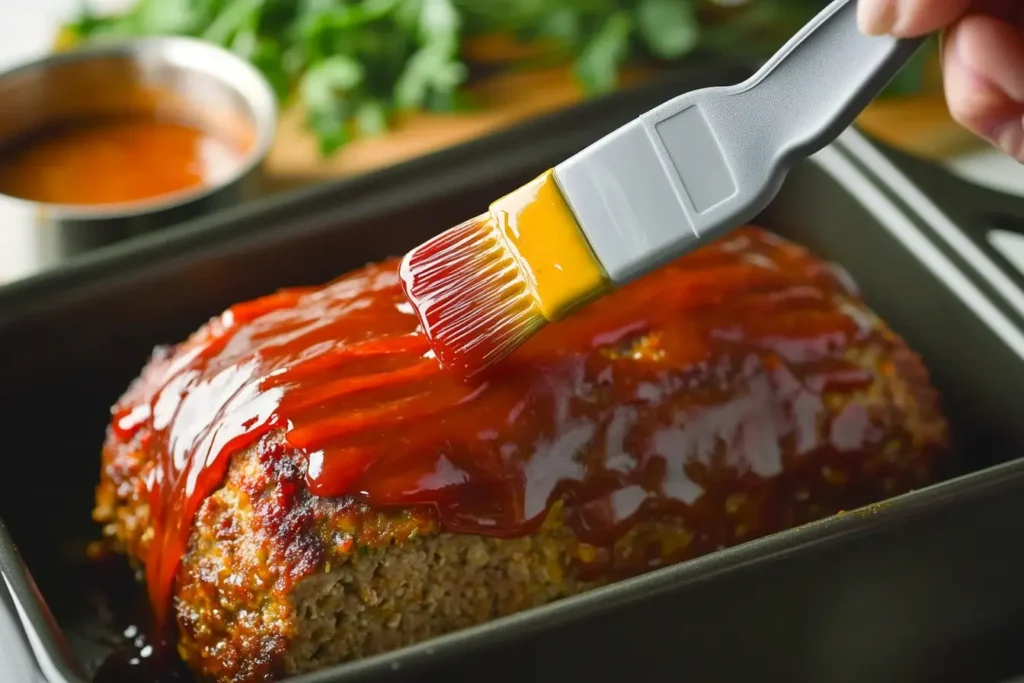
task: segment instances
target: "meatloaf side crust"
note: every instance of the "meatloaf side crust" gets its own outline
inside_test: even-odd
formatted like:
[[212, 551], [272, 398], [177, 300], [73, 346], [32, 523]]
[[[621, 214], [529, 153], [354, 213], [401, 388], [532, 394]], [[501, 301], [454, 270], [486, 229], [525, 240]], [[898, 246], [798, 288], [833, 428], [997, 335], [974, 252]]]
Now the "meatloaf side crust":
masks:
[[[731, 400], [745, 407], [730, 420], [700, 404], [701, 387], [722, 381], [714, 357], [694, 368], [666, 400], [672, 408], [610, 396], [597, 430], [603, 437], [582, 445], [582, 459], [605, 451], [627, 408], [643, 436], [661, 438], [683, 450], [682, 463], [697, 484], [687, 504], [661, 508], [648, 515], [618, 515], [626, 521], [606, 545], [579, 536], [579, 501], [565, 492], [551, 496], [543, 525], [526, 535], [512, 538], [446, 531], [431, 507], [370, 507], [350, 495], [316, 496], [308, 488], [308, 456], [288, 443], [281, 429], [269, 431], [233, 454], [223, 480], [198, 508], [174, 582], [173, 601], [181, 657], [204, 679], [235, 682], [268, 681], [389, 650], [575, 594], [611, 580], [691, 558], [904, 492], [933, 481], [935, 461], [948, 450], [948, 427], [922, 361], [849, 290], [833, 282], [827, 289], [831, 311], [846, 311], [863, 325], [866, 332], [836, 351], [844, 361], [865, 371], [871, 380], [851, 388], [838, 386], [819, 392], [822, 409], [808, 429], [819, 437], [809, 446], [795, 433], [764, 428], [764, 421], [801, 398], [777, 375], [778, 355], [763, 353]], [[147, 479], [154, 466], [145, 428], [129, 437], [108, 432], [94, 516], [109, 537], [141, 567], [154, 539]], [[749, 229], [707, 248], [753, 260], [775, 249], [799, 249], [762, 231]], [[621, 371], [666, 355], [649, 343], [656, 329], [614, 348]], [[755, 455], [766, 447], [778, 453], [779, 469], [758, 472]], [[630, 487], [618, 490], [603, 504], [637, 509]], [[862, 437], [856, 444], [843, 442], [852, 432]], [[808, 276], [807, 288], [821, 285]]]

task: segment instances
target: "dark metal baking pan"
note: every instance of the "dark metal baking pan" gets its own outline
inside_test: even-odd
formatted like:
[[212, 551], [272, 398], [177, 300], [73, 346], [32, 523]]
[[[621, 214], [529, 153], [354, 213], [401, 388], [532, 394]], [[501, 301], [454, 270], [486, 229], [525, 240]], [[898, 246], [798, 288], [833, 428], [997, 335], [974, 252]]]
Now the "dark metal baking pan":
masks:
[[[958, 438], [958, 478], [908, 495], [396, 652], [304, 677], [305, 683], [404, 680], [640, 680], [873, 682], [996, 680], [1016, 672], [1024, 657], [1017, 635], [1024, 631], [1024, 549], [1013, 541], [1024, 533], [1024, 464], [1012, 460], [1024, 451], [1024, 425], [1014, 405], [1024, 390], [1024, 338], [1021, 329], [987, 292], [989, 284], [930, 239], [923, 221], [878, 184], [851, 149], [864, 140], [852, 132], [795, 171], [762, 222], [846, 266], [874, 308], [924, 356], [942, 393]], [[88, 516], [108, 408], [141, 367], [154, 344], [177, 340], [231, 303], [286, 285], [322, 282], [364, 262], [399, 253], [445, 228], [658, 102], [684, 89], [741, 80], [744, 68], [698, 70], [385, 171], [277, 199], [103, 250], [54, 272], [0, 290], [0, 394], [4, 420], [4, 464], [0, 487], [0, 566], [39, 667], [54, 681], [83, 681], [110, 649], [100, 635], [126, 626], [142, 594], [123, 567], [110, 573], [85, 561], [84, 541], [97, 533]]]
[[1001, 233], [1024, 237], [1024, 216], [1020, 215], [1021, 198], [978, 185], [970, 184], [930, 163], [890, 148], [878, 148], [859, 140], [850, 146], [854, 159], [862, 169], [878, 181], [901, 206], [925, 219], [928, 232], [938, 246], [958, 260], [964, 268], [978, 275], [999, 305], [1013, 317], [1024, 320], [1024, 270], [1010, 258], [993, 236]]

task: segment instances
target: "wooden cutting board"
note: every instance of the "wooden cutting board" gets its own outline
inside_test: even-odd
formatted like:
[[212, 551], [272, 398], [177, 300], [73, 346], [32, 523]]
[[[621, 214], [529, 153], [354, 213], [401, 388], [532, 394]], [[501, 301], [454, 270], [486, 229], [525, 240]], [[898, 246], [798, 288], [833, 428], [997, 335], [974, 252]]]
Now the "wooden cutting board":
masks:
[[[303, 128], [304, 111], [299, 107], [286, 108], [281, 115], [277, 140], [267, 160], [266, 171], [268, 181], [273, 189], [285, 188], [327, 178], [352, 175], [390, 165], [464, 142], [513, 125], [531, 118], [566, 108], [583, 100], [584, 93], [567, 68], [544, 69], [503, 74], [483, 80], [468, 89], [476, 106], [472, 112], [449, 114], [418, 113], [400, 118], [390, 130], [381, 136], [355, 140], [327, 159], [319, 156], [315, 139]], [[621, 77], [622, 85], [635, 84], [651, 76], [647, 72], [629, 71]]]
[[[267, 161], [266, 171], [269, 189], [276, 190], [334, 177], [349, 176], [393, 164], [456, 144], [577, 103], [585, 96], [567, 68], [552, 68], [538, 71], [504, 74], [482, 81], [470, 89], [480, 107], [472, 112], [453, 114], [416, 114], [399, 119], [393, 130], [378, 137], [357, 140], [327, 159], [319, 157], [315, 140], [303, 127], [303, 111], [298, 107], [286, 109], [282, 114], [276, 143]], [[939, 158], [967, 151], [979, 143], [950, 118], [940, 89], [934, 77], [932, 87], [922, 94], [911, 97], [879, 100], [857, 122], [864, 131], [887, 143], [926, 157]], [[631, 72], [623, 76], [623, 84], [634, 83], [649, 77], [649, 73]]]

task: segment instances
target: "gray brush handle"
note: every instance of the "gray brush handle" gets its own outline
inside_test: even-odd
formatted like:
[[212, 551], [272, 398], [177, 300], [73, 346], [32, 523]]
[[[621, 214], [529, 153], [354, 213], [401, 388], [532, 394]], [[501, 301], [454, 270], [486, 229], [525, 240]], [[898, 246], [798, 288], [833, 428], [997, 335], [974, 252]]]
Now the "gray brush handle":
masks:
[[[792, 165], [832, 142], [885, 87], [925, 41], [866, 36], [857, 28], [857, 0], [835, 0], [783, 46], [753, 77], [738, 85], [689, 92], [652, 110], [556, 168], [556, 175], [599, 259], [616, 282], [625, 282], [670, 260], [722, 232], [749, 221], [772, 201]], [[693, 232], [684, 231], [687, 221]]]
[[898, 39], [888, 36], [866, 36], [857, 29], [857, 0], [836, 0], [797, 33], [752, 77], [738, 86], [707, 92], [707, 97], [689, 98], [685, 95], [646, 114], [647, 121], [656, 126], [692, 104], [698, 104], [705, 112], [730, 160], [738, 167], [763, 166], [765, 158], [780, 164], [809, 156], [837, 138], [880, 93], [913, 56], [925, 39]]

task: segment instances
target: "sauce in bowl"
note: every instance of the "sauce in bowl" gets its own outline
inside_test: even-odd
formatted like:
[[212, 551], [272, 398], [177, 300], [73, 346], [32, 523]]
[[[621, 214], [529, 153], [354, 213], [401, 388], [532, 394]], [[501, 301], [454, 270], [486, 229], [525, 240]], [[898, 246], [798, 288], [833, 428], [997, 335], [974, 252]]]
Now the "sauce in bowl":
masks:
[[248, 147], [226, 136], [214, 135], [202, 128], [154, 116], [127, 115], [74, 121], [40, 129], [0, 148], [0, 193], [30, 201], [53, 204], [88, 205], [119, 204], [137, 202], [216, 185], [226, 180], [240, 167]]

